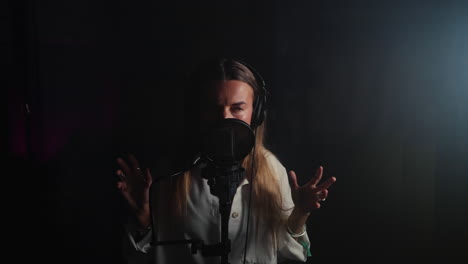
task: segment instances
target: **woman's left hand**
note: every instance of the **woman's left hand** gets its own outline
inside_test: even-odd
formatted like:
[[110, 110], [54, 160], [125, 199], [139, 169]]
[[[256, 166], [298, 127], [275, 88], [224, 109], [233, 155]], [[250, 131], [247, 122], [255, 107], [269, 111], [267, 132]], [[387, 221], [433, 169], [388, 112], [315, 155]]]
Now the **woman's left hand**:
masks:
[[289, 172], [292, 196], [295, 207], [304, 213], [308, 213], [313, 210], [320, 208], [321, 204], [328, 196], [328, 188], [336, 181], [336, 177], [331, 177], [325, 181], [318, 185], [322, 177], [323, 172], [323, 168], [321, 165], [317, 170], [315, 176], [302, 186], [297, 185], [297, 177], [294, 171]]

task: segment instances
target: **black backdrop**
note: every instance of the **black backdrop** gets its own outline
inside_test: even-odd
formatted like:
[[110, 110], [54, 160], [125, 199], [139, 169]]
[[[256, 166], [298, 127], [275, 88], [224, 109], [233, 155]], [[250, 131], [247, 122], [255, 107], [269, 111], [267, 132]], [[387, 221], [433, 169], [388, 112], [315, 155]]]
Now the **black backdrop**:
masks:
[[199, 58], [219, 54], [241, 57], [254, 65], [264, 78], [271, 94], [268, 116], [269, 145], [287, 168], [296, 170], [303, 184], [320, 163], [325, 169], [325, 177], [336, 176], [338, 181], [330, 190], [330, 196], [319, 211], [313, 213], [308, 224], [313, 256], [309, 263], [341, 263], [340, 259], [380, 262], [391, 260], [433, 260], [443, 257], [446, 264], [456, 257], [466, 257], [468, 248], [468, 196], [465, 189], [468, 184], [467, 152], [468, 146], [468, 4], [458, 1], [250, 1], [223, 2], [219, 1], [161, 3], [154, 1], [13, 1], [2, 3], [4, 60], [8, 65], [4, 75], [7, 81], [7, 168], [13, 172], [4, 173], [11, 200], [20, 202], [5, 207], [15, 258], [80, 263], [121, 263], [120, 239], [125, 206], [115, 187], [115, 156], [127, 151], [135, 152], [146, 165], [159, 169], [160, 175], [170, 172], [169, 157], [176, 152], [184, 126], [182, 119], [184, 94], [178, 82]]

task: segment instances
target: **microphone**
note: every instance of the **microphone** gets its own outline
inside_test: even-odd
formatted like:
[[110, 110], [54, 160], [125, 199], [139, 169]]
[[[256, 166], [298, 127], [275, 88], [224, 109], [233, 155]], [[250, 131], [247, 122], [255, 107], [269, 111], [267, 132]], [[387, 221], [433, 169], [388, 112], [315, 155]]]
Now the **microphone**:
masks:
[[255, 136], [251, 127], [245, 122], [241, 120], [232, 118], [224, 119], [215, 124], [213, 128], [205, 134], [202, 140], [202, 150], [200, 155], [200, 159], [204, 159], [212, 163], [216, 166], [222, 166], [220, 167], [231, 166], [240, 163], [251, 151], [255, 143]]

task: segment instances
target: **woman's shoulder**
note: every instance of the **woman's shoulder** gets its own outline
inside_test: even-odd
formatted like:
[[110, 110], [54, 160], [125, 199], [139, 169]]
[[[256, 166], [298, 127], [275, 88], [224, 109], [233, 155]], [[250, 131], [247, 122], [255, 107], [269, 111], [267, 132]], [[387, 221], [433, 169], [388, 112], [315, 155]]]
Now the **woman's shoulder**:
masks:
[[268, 149], [264, 149], [263, 152], [263, 154], [266, 160], [269, 164], [274, 170], [281, 170], [285, 169], [278, 156], [269, 150]]

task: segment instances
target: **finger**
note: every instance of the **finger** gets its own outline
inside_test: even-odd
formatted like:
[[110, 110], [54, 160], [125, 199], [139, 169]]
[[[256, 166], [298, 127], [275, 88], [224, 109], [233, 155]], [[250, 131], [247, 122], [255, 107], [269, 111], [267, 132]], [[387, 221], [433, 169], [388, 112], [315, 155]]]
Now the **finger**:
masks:
[[336, 183], [336, 178], [334, 177], [330, 177], [330, 178], [321, 184], [316, 188], [317, 192], [319, 192], [329, 188], [335, 181]]
[[324, 201], [328, 196], [328, 190], [326, 189], [324, 190], [323, 190], [317, 193], [317, 197], [318, 201]]
[[314, 201], [310, 202], [310, 203], [308, 211], [309, 209], [309, 211], [314, 209], [318, 209], [322, 206], [321, 205], [318, 201]]
[[140, 168], [140, 167], [139, 163], [134, 154], [129, 154], [129, 159], [131, 162], [133, 166], [133, 167], [135, 170], [139, 170]]
[[316, 203], [314, 205], [315, 209], [319, 209], [321, 206], [322, 205], [318, 202], [314, 202]]
[[126, 176], [123, 172], [122, 170], [118, 169], [116, 172], [116, 174], [119, 178], [121, 181], [126, 181]]
[[299, 187], [297, 181], [297, 177], [294, 171], [292, 170], [288, 172], [290, 173], [289, 174], [290, 184], [293, 188], [294, 189], [300, 188]]
[[152, 184], [152, 178], [151, 173], [149, 168], [146, 168], [145, 172], [144, 179], [148, 187], [149, 186]]
[[323, 171], [323, 167], [321, 166], [320, 165], [316, 172], [315, 176], [309, 180], [310, 181], [306, 183], [306, 186], [315, 186], [320, 180], [322, 176]]
[[123, 192], [125, 192], [127, 189], [127, 184], [125, 182], [121, 181], [119, 182], [117, 182], [117, 188]]
[[131, 202], [132, 201], [132, 197], [131, 197], [129, 192], [127, 191], [127, 187], [126, 183], [122, 182], [118, 182], [117, 185], [118, 189], [120, 189], [121, 193], [127, 201]]
[[120, 166], [122, 169], [124, 174], [128, 176], [131, 172], [129, 167], [125, 161], [121, 158], [117, 158], [117, 161]]

